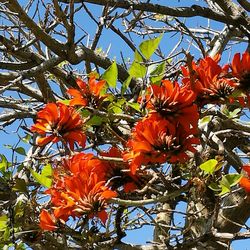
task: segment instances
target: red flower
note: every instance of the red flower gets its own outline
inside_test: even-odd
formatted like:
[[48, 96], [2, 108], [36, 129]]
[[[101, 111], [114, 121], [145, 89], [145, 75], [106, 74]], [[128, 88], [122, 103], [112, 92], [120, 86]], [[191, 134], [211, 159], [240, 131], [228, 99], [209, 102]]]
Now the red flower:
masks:
[[241, 178], [239, 183], [242, 188], [244, 188], [247, 193], [249, 193], [250, 191], [250, 179], [246, 177], [243, 177]]
[[147, 107], [154, 110], [151, 112], [156, 112], [162, 115], [162, 117], [170, 121], [171, 123], [176, 124], [180, 123], [188, 132], [192, 128], [197, 128], [198, 118], [199, 120], [198, 108], [194, 103], [196, 96], [194, 92], [186, 87], [180, 87], [178, 83], [176, 82], [173, 83], [167, 80], [163, 80], [161, 86], [153, 85], [151, 87], [152, 95], [148, 96], [149, 100], [147, 104]]
[[61, 163], [63, 170], [70, 174], [76, 174], [84, 172], [87, 176], [91, 173], [89, 172], [93, 172], [97, 173], [99, 180], [105, 180], [104, 175], [105, 177], [105, 167], [103, 163], [103, 162], [98, 159], [95, 158], [93, 154], [89, 153], [89, 154], [82, 153], [78, 153], [76, 154], [75, 154], [71, 157], [67, 159], [62, 159], [62, 163]]
[[124, 160], [130, 162], [130, 168], [133, 175], [136, 171], [141, 165], [144, 165], [154, 163], [163, 163], [167, 161], [172, 163], [177, 162], [184, 162], [189, 158], [186, 151], [190, 151], [194, 152], [195, 150], [192, 145], [194, 144], [198, 144], [199, 140], [188, 133], [184, 129], [181, 125], [174, 125], [160, 116], [155, 114], [137, 123], [132, 134], [131, 138], [128, 143], [128, 152], [124, 154]]
[[61, 103], [48, 103], [42, 110], [38, 112], [36, 122], [31, 128], [31, 132], [36, 132], [42, 136], [37, 139], [37, 143], [39, 146], [43, 146], [50, 142], [55, 142], [62, 141], [69, 144], [70, 148], [73, 150], [75, 141], [81, 146], [83, 147], [85, 146], [86, 138], [82, 130], [83, 128], [83, 122], [78, 112], [75, 111], [74, 108], [65, 105]]
[[[190, 66], [189, 64], [189, 69], [185, 67], [182, 67], [182, 72], [184, 77], [182, 81], [184, 85], [191, 89], [196, 93], [197, 97], [197, 103], [202, 106], [208, 103], [218, 103], [225, 102], [229, 97], [232, 93], [237, 85], [233, 80], [226, 78], [227, 68], [223, 68], [218, 65], [219, 57], [214, 59], [210, 57], [206, 57], [198, 62], [197, 65], [194, 61]], [[190, 73], [190, 67], [192, 71]]]
[[249, 106], [250, 104], [250, 83], [249, 85], [250, 79], [250, 55], [248, 52], [244, 52], [241, 57], [240, 53], [236, 53], [233, 58], [231, 66], [232, 72], [232, 76], [236, 78], [237, 86], [238, 84], [237, 89], [241, 90], [245, 95], [239, 97], [238, 99], [240, 103], [244, 106], [248, 103]]
[[250, 165], [245, 165], [241, 168], [247, 173], [247, 177], [242, 177], [240, 180], [239, 185], [243, 188], [244, 188], [247, 193], [249, 193], [250, 191]]
[[56, 220], [54, 216], [50, 214], [47, 210], [42, 210], [42, 212], [41, 212], [39, 217], [40, 219], [40, 224], [39, 224], [40, 226], [43, 230], [52, 231], [57, 229], [58, 227], [56, 225]]
[[89, 175], [85, 175], [85, 173], [80, 173], [77, 175], [69, 176], [65, 176], [58, 182], [56, 181], [53, 187], [46, 191], [46, 193], [51, 195], [51, 201], [53, 206], [54, 212], [54, 216], [58, 219], [66, 221], [69, 216], [76, 217], [81, 217], [82, 215], [86, 215], [90, 218], [94, 216], [100, 217], [98, 216], [101, 215], [100, 219], [101, 219], [104, 224], [106, 220], [106, 212], [104, 211], [106, 207], [106, 201], [109, 199], [117, 196], [116, 192], [111, 190], [105, 185], [105, 181], [99, 181], [96, 173], [93, 172]]
[[99, 217], [104, 224], [107, 218], [107, 214], [105, 210], [108, 199], [118, 196], [116, 192], [111, 190], [106, 186], [106, 182], [102, 179], [105, 174], [100, 174], [102, 169], [100, 169], [102, 162], [94, 158], [92, 154], [79, 153], [67, 160], [62, 161], [62, 164], [54, 172], [54, 179], [53, 186], [45, 192], [51, 196], [51, 202], [53, 206], [54, 214], [55, 218], [60, 220], [67, 221], [69, 216], [76, 217], [80, 217], [84, 215], [88, 216], [89, 219], [95, 216]]
[[101, 96], [101, 92], [104, 87], [107, 81], [103, 80], [96, 82], [95, 77], [91, 77], [89, 80], [88, 84], [80, 79], [81, 78], [76, 79], [76, 83], [78, 84], [80, 90], [74, 89], [70, 89], [66, 92], [69, 94], [74, 98], [70, 100], [70, 105], [75, 106], [82, 106], [84, 107], [92, 103], [93, 106], [97, 106], [98, 108], [100, 101], [101, 101], [107, 96], [105, 95]]
[[249, 177], [250, 177], [250, 164], [248, 165], [246, 165], [242, 166], [242, 169], [246, 172]]
[[[241, 81], [240, 83], [244, 85], [244, 84], [248, 85], [243, 87], [249, 88], [249, 85], [250, 84], [247, 84], [249, 82], [250, 72], [250, 55], [248, 52], [244, 52], [241, 57], [240, 53], [236, 53], [232, 61], [231, 67], [232, 71], [232, 75], [237, 78]], [[247, 81], [248, 79], [248, 82]]]

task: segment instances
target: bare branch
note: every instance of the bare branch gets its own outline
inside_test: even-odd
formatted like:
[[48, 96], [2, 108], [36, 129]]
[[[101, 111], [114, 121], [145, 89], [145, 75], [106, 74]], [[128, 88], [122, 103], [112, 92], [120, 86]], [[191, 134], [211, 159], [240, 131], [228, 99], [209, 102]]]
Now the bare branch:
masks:
[[[231, 17], [214, 11], [214, 10], [197, 5], [193, 5], [190, 7], [178, 7], [174, 8], [156, 4], [146, 3], [135, 3], [130, 1], [124, 0], [125, 1], [113, 0], [109, 0], [109, 6], [115, 7], [118, 8], [129, 9], [130, 7], [135, 10], [145, 11], [176, 17], [190, 17], [199, 16], [212, 19], [216, 21], [217, 21], [228, 24], [235, 24], [239, 23], [240, 20], [245, 22], [244, 19]], [[101, 0], [84, 0], [84, 2], [89, 3], [100, 5], [105, 5], [105, 2]], [[61, 0], [61, 2], [69, 3], [68, 2], [68, 0]], [[76, 0], [75, 3], [80, 2], [82, 2], [80, 0]]]
[[19, 14], [18, 15], [18, 16], [23, 23], [29, 28], [36, 37], [38, 39], [42, 41], [49, 48], [56, 54], [65, 57], [66, 55], [64, 51], [65, 50], [65, 46], [61, 43], [54, 39], [44, 31], [32, 20], [18, 3], [16, 0], [11, 0], [7, 2], [5, 0], [1, 0], [0, 2], [5, 5], [12, 11]]
[[247, 11], [249, 12], [250, 10], [250, 5], [249, 1], [245, 0], [237, 0], [240, 5]]

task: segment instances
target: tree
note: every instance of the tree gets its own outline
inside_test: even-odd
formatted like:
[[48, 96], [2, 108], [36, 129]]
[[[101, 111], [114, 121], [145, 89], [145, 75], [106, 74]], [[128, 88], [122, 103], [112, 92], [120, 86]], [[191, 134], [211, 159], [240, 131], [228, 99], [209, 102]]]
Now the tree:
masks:
[[[228, 1], [224, 0], [188, 1], [188, 6], [185, 1], [73, 0], [33, 1], [1, 0], [0, 69], [0, 104], [2, 111], [0, 118], [2, 135], [15, 127], [16, 144], [6, 146], [11, 153], [2, 152], [0, 166], [0, 200], [1, 204], [0, 225], [0, 249], [27, 249], [140, 249], [230, 249], [230, 245], [234, 240], [250, 238], [247, 222], [250, 214], [250, 167], [249, 163], [250, 145], [249, 107], [250, 103], [250, 55], [245, 48], [249, 44], [250, 30], [249, 12], [250, 6], [247, 0]], [[143, 229], [149, 225], [153, 230], [151, 242], [146, 245], [129, 244], [125, 238], [127, 231]]]

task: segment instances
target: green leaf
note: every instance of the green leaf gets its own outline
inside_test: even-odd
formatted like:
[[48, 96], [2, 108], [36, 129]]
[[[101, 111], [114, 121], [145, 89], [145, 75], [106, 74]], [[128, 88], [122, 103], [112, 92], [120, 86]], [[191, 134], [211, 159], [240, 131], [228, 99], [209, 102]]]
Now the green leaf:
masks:
[[99, 47], [95, 49], [95, 53], [100, 54], [104, 53], [103, 52], [103, 48], [101, 47]]
[[18, 245], [15, 245], [15, 250], [26, 250], [27, 248], [24, 243], [20, 243], [22, 242], [16, 244]]
[[141, 52], [147, 60], [149, 59], [158, 47], [161, 40], [163, 36], [163, 34], [158, 37], [153, 39], [147, 40], [142, 42], [139, 46]]
[[203, 163], [199, 166], [201, 170], [202, 170], [206, 173], [208, 174], [212, 174], [215, 170], [216, 166], [218, 163], [218, 161], [214, 159], [211, 159]]
[[48, 74], [47, 79], [50, 80], [56, 80], [56, 78], [54, 74]]
[[5, 172], [7, 170], [8, 166], [8, 162], [5, 156], [1, 154], [0, 155], [1, 159], [0, 164], [0, 170], [1, 172]]
[[207, 115], [209, 116], [205, 116], [200, 120], [200, 124], [206, 124], [210, 122], [212, 117], [213, 116]]
[[60, 100], [57, 102], [67, 105], [69, 105], [70, 101], [71, 100], [64, 99], [66, 100]]
[[221, 191], [221, 187], [216, 183], [211, 183], [208, 187], [212, 190], [217, 192]]
[[230, 118], [234, 118], [238, 116], [238, 115], [241, 111], [241, 109], [239, 108], [237, 108], [232, 111], [230, 111], [228, 117]]
[[91, 126], [95, 125], [98, 126], [102, 124], [103, 122], [103, 118], [99, 116], [95, 115], [92, 117], [91, 118], [86, 124], [87, 125]]
[[223, 185], [221, 185], [221, 193], [220, 191], [219, 196], [221, 196], [229, 192], [230, 192], [230, 188], [227, 187]]
[[17, 167], [17, 172], [19, 172], [24, 168], [25, 168], [24, 164], [23, 163], [21, 164]]
[[14, 149], [15, 152], [21, 155], [27, 156], [26, 155], [26, 153], [24, 148], [22, 147], [18, 147]]
[[46, 164], [48, 165], [45, 165], [40, 175], [39, 173], [38, 173], [31, 169], [32, 170], [30, 170], [32, 174], [36, 181], [40, 183], [42, 185], [48, 188], [51, 187], [52, 183], [52, 176], [53, 170], [51, 164]]
[[101, 77], [102, 79], [106, 80], [109, 86], [115, 88], [117, 83], [118, 74], [118, 70], [116, 62], [113, 62], [111, 66], [105, 71]]
[[123, 111], [124, 110], [120, 107], [115, 105], [111, 105], [109, 108], [109, 111], [111, 111], [116, 114], [121, 114]]
[[150, 79], [151, 83], [156, 85], [160, 85], [161, 81], [164, 76], [166, 67], [166, 61], [162, 62], [161, 64], [157, 65], [157, 67], [152, 71], [150, 75]]
[[127, 105], [139, 112], [141, 112], [140, 108], [140, 104], [138, 103], [133, 103], [127, 102]]
[[111, 111], [116, 114], [122, 113], [123, 111], [123, 106], [126, 101], [126, 100], [122, 98], [122, 99], [117, 100], [117, 101], [112, 103], [108, 106], [108, 110], [109, 112]]
[[140, 64], [143, 62], [143, 58], [142, 57], [137, 50], [136, 52], [135, 50], [135, 57], [133, 62], [129, 70], [130, 77], [131, 76], [137, 78], [141, 78], [145, 77], [147, 69], [143, 64]]
[[31, 139], [31, 135], [30, 134], [26, 134], [26, 136], [22, 138], [22, 141], [25, 143], [29, 143], [30, 139]]
[[90, 116], [91, 112], [86, 109], [82, 109], [81, 111], [81, 115], [84, 117], [86, 117]]
[[220, 185], [222, 185], [228, 188], [229, 190], [230, 188], [230, 182], [229, 184], [228, 180], [226, 176], [223, 176], [220, 182]]
[[229, 184], [230, 187], [234, 186], [239, 182], [242, 177], [242, 176], [241, 174], [233, 173], [232, 174], [228, 174], [222, 177], [226, 179], [228, 184]]
[[103, 101], [104, 102], [109, 102], [110, 103], [114, 101], [115, 97], [113, 95], [109, 94], [108, 94]]
[[15, 182], [15, 184], [12, 189], [14, 191], [26, 193], [27, 192], [27, 188], [26, 183], [24, 179], [16, 179]]
[[58, 67], [62, 68], [63, 67], [66, 65], [70, 64], [69, 63], [69, 62], [65, 60], [63, 61], [62, 62], [58, 64]]
[[4, 231], [3, 238], [3, 240], [7, 242], [8, 240], [9, 242], [10, 236], [10, 227], [6, 227]]
[[15, 218], [19, 218], [23, 217], [25, 211], [24, 210], [24, 205], [22, 204], [24, 204], [21, 200], [15, 205], [14, 212]]
[[236, 90], [234, 90], [233, 94], [232, 92], [232, 97], [236, 98], [242, 96], [242, 92], [243, 94], [242, 90], [240, 90], [236, 88]]
[[230, 189], [230, 184], [225, 176], [223, 176], [221, 181], [219, 182], [222, 189], [219, 195], [220, 195], [220, 196], [225, 194], [229, 192], [230, 192], [231, 188]]
[[121, 90], [121, 95], [123, 96], [125, 92], [128, 88], [132, 79], [132, 76], [130, 76], [123, 82]]
[[4, 215], [0, 216], [0, 231], [5, 231], [7, 227], [8, 223], [8, 219], [7, 215]]

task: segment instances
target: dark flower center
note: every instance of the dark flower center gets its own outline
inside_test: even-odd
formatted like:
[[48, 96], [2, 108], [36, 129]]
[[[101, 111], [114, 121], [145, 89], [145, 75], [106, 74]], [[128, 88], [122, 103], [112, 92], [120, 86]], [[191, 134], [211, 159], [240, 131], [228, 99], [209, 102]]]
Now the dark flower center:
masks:
[[177, 113], [178, 111], [178, 107], [177, 102], [169, 102], [169, 100], [165, 98], [157, 97], [153, 97], [155, 98], [152, 98], [151, 102], [157, 112], [161, 114], [163, 116], [168, 116], [174, 113]]
[[176, 145], [176, 138], [171, 135], [167, 135], [165, 132], [161, 132], [159, 135], [159, 138], [157, 140], [155, 145], [153, 145], [153, 147], [157, 152], [157, 150], [162, 151], [172, 152], [173, 151], [180, 150], [178, 149], [182, 146], [180, 145]]
[[239, 85], [240, 89], [243, 89], [241, 90], [245, 91], [249, 92], [250, 90], [250, 71], [249, 73], [248, 71], [244, 73], [241, 77], [239, 83], [240, 83], [240, 87]]
[[214, 90], [214, 97], [225, 99], [226, 98], [230, 95], [231, 95], [234, 90], [234, 88], [225, 82], [218, 82], [217, 85], [217, 89]]

